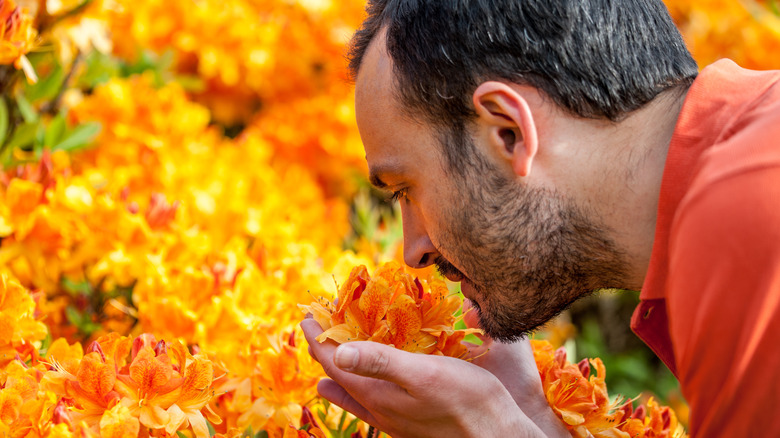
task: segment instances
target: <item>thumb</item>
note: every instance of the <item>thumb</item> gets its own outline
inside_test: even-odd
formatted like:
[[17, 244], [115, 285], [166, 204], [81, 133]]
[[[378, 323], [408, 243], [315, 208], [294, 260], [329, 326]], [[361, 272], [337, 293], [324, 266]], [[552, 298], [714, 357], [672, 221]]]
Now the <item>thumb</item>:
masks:
[[392, 382], [404, 388], [410, 379], [410, 370], [421, 367], [421, 362], [427, 358], [424, 356], [400, 350], [390, 346], [368, 341], [358, 341], [340, 345], [336, 350], [334, 356], [334, 364], [343, 371], [367, 377], [371, 377]]

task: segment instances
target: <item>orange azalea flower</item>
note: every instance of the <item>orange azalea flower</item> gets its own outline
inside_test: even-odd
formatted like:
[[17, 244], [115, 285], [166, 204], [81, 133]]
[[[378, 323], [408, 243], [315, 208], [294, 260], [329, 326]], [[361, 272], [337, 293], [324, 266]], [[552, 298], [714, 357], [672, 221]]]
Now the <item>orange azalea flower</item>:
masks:
[[[214, 423], [222, 421], [210, 411], [207, 405], [212, 396], [213, 367], [210, 360], [201, 355], [192, 356], [181, 343], [157, 342], [152, 335], [142, 335], [131, 342], [128, 338], [112, 334], [101, 338], [92, 344], [77, 366], [74, 362], [79, 353], [61, 342], [52, 353], [53, 371], [49, 371], [44, 378], [44, 386], [58, 394], [66, 394], [73, 402], [73, 407], [68, 409], [69, 416], [76, 422], [83, 421], [95, 432], [115, 437], [136, 436], [140, 425], [153, 430], [173, 434], [179, 429], [190, 427], [197, 438], [208, 437], [208, 428], [204, 414]], [[128, 353], [132, 353], [130, 362], [125, 361]]]
[[34, 318], [35, 305], [30, 291], [25, 288], [15, 280], [11, 280], [7, 275], [0, 274], [0, 367], [13, 359], [19, 351], [31, 342], [39, 341], [45, 338], [47, 334], [46, 326]]
[[420, 280], [405, 272], [402, 266], [396, 262], [390, 262], [378, 267], [372, 279], [364, 266], [354, 267], [347, 281], [339, 288], [337, 305], [323, 299], [308, 306], [299, 306], [305, 311], [312, 314], [325, 331], [316, 339], [320, 342], [331, 339], [339, 343], [361, 340], [367, 340], [388, 344], [407, 351], [461, 357], [467, 353], [465, 346], [460, 342], [466, 334], [480, 331], [475, 329], [456, 330], [452, 327], [458, 319], [454, 315], [462, 304], [461, 298], [450, 293], [443, 281], [436, 279]]
[[[290, 424], [297, 428], [301, 426], [305, 404], [316, 398], [316, 383], [324, 374], [320, 365], [309, 356], [301, 331], [270, 337], [267, 341], [267, 347], [262, 348], [252, 345], [245, 364], [234, 362], [231, 370], [235, 377], [227, 377], [216, 387], [216, 392], [220, 394], [212, 402], [215, 408], [225, 419], [226, 427], [236, 427], [242, 431], [251, 426], [255, 430], [271, 430], [278, 424]], [[246, 364], [252, 365], [247, 369]]]
[[31, 64], [25, 56], [33, 47], [37, 33], [33, 26], [33, 16], [25, 10], [17, 6], [13, 0], [0, 0], [0, 64], [13, 64], [18, 69], [22, 69], [30, 82], [36, 82], [37, 78]]
[[683, 428], [678, 422], [675, 412], [669, 407], [665, 406], [661, 406], [651, 397], [645, 405], [641, 405], [635, 410], [630, 402], [623, 406], [617, 413], [618, 421], [621, 421], [619, 428], [626, 433], [632, 438], [664, 438], [681, 437], [685, 436]]
[[[646, 417], [644, 405], [634, 413], [630, 401], [617, 410], [617, 402], [610, 403], [605, 382], [605, 368], [602, 361], [598, 358], [588, 360], [584, 359], [577, 364], [568, 363], [565, 350], [561, 347], [556, 351], [548, 341], [532, 340], [531, 343], [542, 382], [543, 389], [549, 404], [570, 432], [574, 438], [614, 438], [677, 437], [685, 436], [671, 409], [667, 407], [660, 408], [652, 399], [647, 404], [653, 415]], [[596, 373], [591, 375], [591, 366], [595, 367]]]
[[138, 419], [133, 416], [128, 408], [121, 404], [116, 404], [114, 407], [104, 413], [100, 420], [99, 426], [100, 432], [100, 436], [104, 438], [133, 438], [137, 437], [140, 429], [140, 424]]

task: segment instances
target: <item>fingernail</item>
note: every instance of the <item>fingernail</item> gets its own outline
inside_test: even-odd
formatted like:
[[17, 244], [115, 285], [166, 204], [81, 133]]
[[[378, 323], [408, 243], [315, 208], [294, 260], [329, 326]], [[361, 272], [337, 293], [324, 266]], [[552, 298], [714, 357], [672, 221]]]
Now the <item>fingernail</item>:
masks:
[[349, 371], [355, 368], [358, 364], [359, 354], [357, 349], [351, 346], [345, 345], [340, 345], [336, 350], [334, 357], [334, 361], [337, 366], [345, 371]]

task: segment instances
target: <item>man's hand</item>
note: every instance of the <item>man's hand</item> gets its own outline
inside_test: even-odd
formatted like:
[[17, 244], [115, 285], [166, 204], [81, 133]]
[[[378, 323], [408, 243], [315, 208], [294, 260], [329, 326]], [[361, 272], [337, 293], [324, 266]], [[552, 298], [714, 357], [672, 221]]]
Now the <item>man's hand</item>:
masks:
[[[561, 421], [552, 410], [545, 397], [533, 354], [532, 348], [527, 338], [514, 343], [501, 343], [484, 336], [477, 335], [483, 343], [478, 346], [472, 344], [470, 350], [473, 364], [480, 366], [497, 377], [512, 396], [515, 402], [530, 419], [548, 436], [570, 437], [570, 435]], [[473, 328], [478, 327], [476, 312], [470, 311], [471, 304], [469, 300], [465, 300], [463, 305], [464, 319], [468, 327]]]
[[497, 377], [487, 370], [468, 362], [448, 357], [414, 354], [373, 342], [353, 342], [339, 346], [331, 341], [320, 343], [314, 339], [323, 331], [314, 319], [306, 319], [300, 324], [309, 343], [312, 356], [320, 362], [330, 379], [323, 379], [318, 385], [318, 391], [325, 398], [349, 411], [370, 424], [396, 438], [415, 437], [473, 437], [500, 436], [523, 437], [546, 436], [520, 409], [507, 389]]

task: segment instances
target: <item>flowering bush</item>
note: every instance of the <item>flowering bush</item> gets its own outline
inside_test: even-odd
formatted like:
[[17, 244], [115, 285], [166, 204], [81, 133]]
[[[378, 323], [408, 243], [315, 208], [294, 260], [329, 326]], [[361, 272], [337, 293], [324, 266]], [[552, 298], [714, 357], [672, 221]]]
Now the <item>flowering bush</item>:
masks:
[[[297, 326], [302, 302], [326, 330], [322, 337], [340, 342], [367, 338], [411, 351], [464, 357], [466, 329], [455, 329], [460, 298], [429, 273], [407, 270], [387, 260], [401, 260], [399, 219], [366, 194], [363, 152], [354, 122], [353, 98], [342, 57], [347, 40], [362, 19], [363, 0], [182, 1], [178, 0], [0, 0], [0, 430], [6, 436], [208, 436], [329, 437], [366, 436], [368, 426], [317, 396], [315, 386], [323, 371], [309, 355]], [[650, 400], [639, 407], [610, 404], [599, 359], [573, 366], [547, 344], [536, 344], [537, 363], [551, 405], [574, 434], [601, 436], [666, 436], [677, 431], [674, 413]], [[773, 68], [780, 32], [775, 2], [723, 0], [692, 3], [668, 0], [668, 5], [702, 65], [725, 54], [750, 67]], [[337, 305], [331, 293], [334, 279], [348, 279], [336, 289]]]

